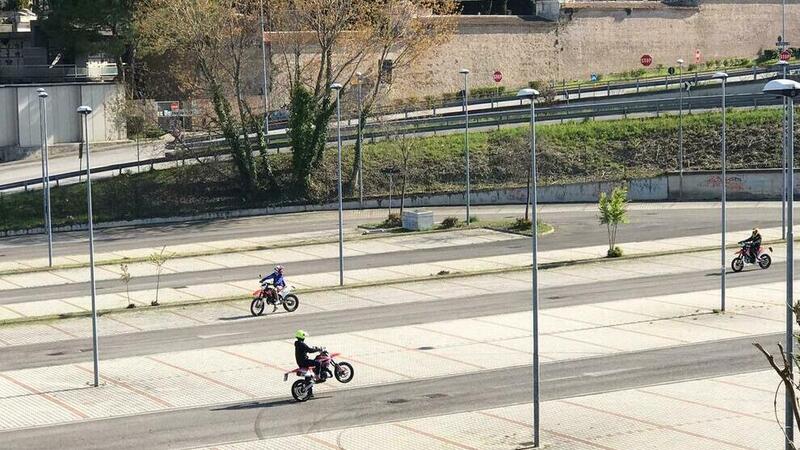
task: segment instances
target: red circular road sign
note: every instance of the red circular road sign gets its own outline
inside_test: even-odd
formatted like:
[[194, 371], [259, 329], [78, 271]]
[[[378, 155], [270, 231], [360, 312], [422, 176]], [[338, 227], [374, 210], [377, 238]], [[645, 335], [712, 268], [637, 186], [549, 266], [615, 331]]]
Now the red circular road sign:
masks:
[[652, 57], [648, 54], [645, 54], [641, 56], [640, 61], [642, 65], [646, 67], [651, 65], [653, 61]]
[[780, 53], [780, 60], [783, 61], [787, 61], [790, 59], [791, 55], [791, 53], [787, 50], [785, 50]]
[[493, 73], [493, 80], [498, 83], [501, 82], [503, 77], [501, 72], [498, 70]]

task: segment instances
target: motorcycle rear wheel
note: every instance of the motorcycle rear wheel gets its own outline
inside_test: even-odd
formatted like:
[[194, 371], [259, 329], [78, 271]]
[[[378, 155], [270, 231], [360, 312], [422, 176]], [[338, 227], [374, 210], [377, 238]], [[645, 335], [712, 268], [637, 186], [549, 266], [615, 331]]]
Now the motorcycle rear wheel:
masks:
[[759, 257], [758, 263], [759, 265], [762, 269], [766, 269], [770, 267], [771, 263], [771, 258], [768, 254], [764, 254]]
[[308, 400], [311, 396], [312, 384], [305, 380], [296, 380], [292, 385], [291, 392], [294, 399], [299, 402], [304, 402]]
[[352, 365], [346, 362], [340, 362], [335, 368], [334, 373], [335, 377], [339, 382], [343, 383], [347, 383], [352, 380], [354, 375], [354, 371]]
[[744, 264], [742, 257], [735, 257], [731, 262], [731, 267], [734, 272], [739, 272], [743, 270]]
[[299, 305], [299, 301], [297, 297], [293, 294], [289, 294], [284, 298], [282, 302], [284, 309], [288, 312], [292, 312], [297, 309]]

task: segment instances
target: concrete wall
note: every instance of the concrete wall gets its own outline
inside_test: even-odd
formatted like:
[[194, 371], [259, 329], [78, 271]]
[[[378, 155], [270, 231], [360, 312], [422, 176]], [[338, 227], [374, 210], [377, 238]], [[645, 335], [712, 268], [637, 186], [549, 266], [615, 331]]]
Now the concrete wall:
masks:
[[44, 86], [48, 93], [47, 106], [48, 138], [50, 144], [78, 143], [82, 140], [80, 117], [75, 111], [79, 105], [90, 105], [94, 111], [89, 117], [89, 141], [98, 143], [122, 140], [126, 138], [124, 127], [115, 125], [113, 108], [122, 92], [121, 86], [114, 84], [84, 83], [86, 84], [71, 84], [0, 86], [0, 150], [5, 150], [5, 157], [0, 153], [0, 161], [11, 159], [10, 155], [26, 154], [25, 149], [37, 148], [41, 146], [39, 101], [36, 89]]
[[[739, 170], [726, 173], [727, 196], [728, 200], [776, 200], [781, 198], [782, 182], [781, 170], [755, 170], [751, 171]], [[694, 172], [690, 174], [684, 174], [683, 187], [683, 200], [719, 200], [721, 196], [721, 177], [719, 172]], [[677, 200], [681, 198], [680, 191], [680, 177], [676, 174], [669, 174], [668, 179], [668, 200]], [[796, 174], [794, 190], [796, 195], [800, 195], [800, 178]]]
[[[436, 95], [445, 92], [456, 92], [461, 88], [463, 80], [457, 71], [462, 67], [471, 69], [470, 82], [473, 87], [494, 85], [491, 77], [494, 70], [501, 70], [504, 76], [503, 85], [516, 88], [532, 80], [551, 81], [589, 79], [592, 72], [606, 74], [640, 68], [640, 56], [646, 53], [654, 57], [652, 67], [659, 65], [672, 66], [679, 57], [693, 64], [696, 49], [701, 51], [701, 63], [715, 59], [737, 57], [754, 58], [762, 49], [773, 49], [777, 36], [781, 34], [780, 1], [701, 0], [699, 7], [671, 7], [655, 2], [617, 2], [604, 2], [594, 5], [590, 2], [562, 4], [560, 20], [556, 22], [533, 21], [518, 17], [484, 16], [461, 17], [458, 32], [450, 42], [418, 61], [410, 71], [398, 77], [392, 92], [393, 97]], [[800, 35], [800, 3], [786, 2], [786, 34], [788, 38]]]

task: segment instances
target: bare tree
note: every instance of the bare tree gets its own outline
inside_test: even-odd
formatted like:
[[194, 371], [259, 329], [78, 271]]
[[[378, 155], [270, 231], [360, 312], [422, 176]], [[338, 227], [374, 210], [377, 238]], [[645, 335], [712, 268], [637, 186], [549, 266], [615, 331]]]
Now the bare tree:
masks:
[[[443, 42], [455, 29], [455, 0], [271, 0], [271, 26], [270, 41], [283, 69], [286, 73], [292, 108], [290, 123], [290, 142], [293, 149], [296, 182], [307, 186], [311, 173], [321, 162], [328, 124], [334, 112], [335, 105], [331, 97], [330, 85], [337, 80], [348, 90], [356, 72], [361, 69], [367, 87], [358, 126], [361, 131], [377, 100], [390, 89], [392, 75], [404, 69], [421, 55]], [[357, 142], [349, 190], [358, 182], [362, 143], [360, 137]]]

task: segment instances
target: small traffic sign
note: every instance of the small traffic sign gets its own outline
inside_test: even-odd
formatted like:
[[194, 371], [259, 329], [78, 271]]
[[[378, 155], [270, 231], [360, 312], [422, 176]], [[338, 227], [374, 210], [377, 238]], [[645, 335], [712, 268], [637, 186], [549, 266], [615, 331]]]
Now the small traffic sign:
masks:
[[787, 50], [783, 50], [780, 54], [780, 60], [783, 61], [787, 61], [790, 59], [791, 55], [791, 53]]
[[668, 70], [668, 74], [670, 75], [674, 75], [675, 73], [675, 68], [673, 67], [669, 67]]
[[653, 61], [652, 57], [648, 54], [645, 54], [641, 56], [640, 61], [642, 65], [646, 67], [651, 65]]
[[695, 54], [695, 63], [698, 64], [700, 63], [701, 59], [701, 53], [699, 49], [696, 49]]
[[501, 82], [503, 77], [501, 72], [498, 70], [493, 73], [493, 80], [497, 83]]
[[598, 81], [598, 77], [597, 73], [591, 73], [591, 82], [596, 82]]

